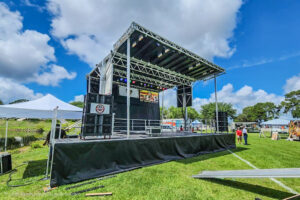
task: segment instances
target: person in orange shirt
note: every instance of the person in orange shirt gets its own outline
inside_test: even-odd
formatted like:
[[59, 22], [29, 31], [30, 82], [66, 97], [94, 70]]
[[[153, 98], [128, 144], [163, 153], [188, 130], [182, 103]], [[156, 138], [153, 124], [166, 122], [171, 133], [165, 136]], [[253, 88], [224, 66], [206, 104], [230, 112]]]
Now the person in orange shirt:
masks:
[[242, 144], [242, 131], [240, 127], [238, 127], [237, 131], [236, 129], [237, 140], [238, 144]]

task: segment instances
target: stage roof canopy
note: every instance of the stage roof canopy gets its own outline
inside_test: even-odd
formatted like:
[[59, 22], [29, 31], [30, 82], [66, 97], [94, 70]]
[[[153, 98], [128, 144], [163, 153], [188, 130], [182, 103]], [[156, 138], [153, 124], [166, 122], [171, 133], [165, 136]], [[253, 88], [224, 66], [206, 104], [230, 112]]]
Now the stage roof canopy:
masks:
[[176, 44], [156, 34], [134, 22], [133, 22], [129, 28], [126, 32], [114, 45], [114, 51], [122, 54], [126, 54], [126, 41], [130, 36], [131, 44], [131, 56], [140, 60], [174, 71], [193, 78], [197, 80], [203, 79], [213, 74], [217, 75], [226, 71], [224, 69], [216, 65]]
[[[184, 48], [156, 34], [134, 22], [133, 22], [125, 33], [114, 45], [114, 49], [104, 60], [104, 62], [99, 63], [98, 67], [110, 61], [114, 67], [113, 72], [113, 76], [119, 78], [126, 78], [127, 45], [127, 39], [130, 38], [130, 54], [131, 80], [139, 81], [141, 84], [148, 83], [161, 90], [162, 86], [165, 89], [181, 85], [189, 86], [194, 82], [198, 80], [206, 80], [225, 73], [224, 69], [207, 60]], [[89, 74], [95, 77], [100, 75], [100, 71], [97, 67]]]

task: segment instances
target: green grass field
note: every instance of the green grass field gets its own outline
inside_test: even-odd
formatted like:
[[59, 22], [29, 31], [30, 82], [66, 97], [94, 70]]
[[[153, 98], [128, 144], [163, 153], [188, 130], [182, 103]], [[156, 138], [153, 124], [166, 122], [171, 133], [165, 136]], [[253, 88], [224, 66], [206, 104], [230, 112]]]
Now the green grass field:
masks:
[[[25, 147], [11, 151], [14, 168], [26, 161], [29, 163], [18, 168], [18, 171], [12, 175], [11, 185], [32, 182], [32, 184], [21, 187], [7, 187], [6, 182], [9, 177], [8, 175], [0, 176], [0, 199], [85, 199], [84, 194], [73, 196], [69, 193], [101, 185], [106, 187], [90, 192], [113, 192], [113, 196], [101, 197], [107, 199], [253, 199], [256, 197], [263, 199], [280, 199], [293, 195], [287, 191], [268, 179], [226, 179], [206, 180], [194, 179], [190, 176], [197, 174], [203, 170], [222, 170], [245, 169], [251, 169], [248, 165], [238, 159], [227, 151], [211, 154], [204, 155], [188, 159], [180, 160], [143, 168], [120, 174], [116, 177], [91, 184], [70, 190], [65, 190], [66, 186], [62, 186], [54, 190], [47, 193], [42, 192], [48, 181], [36, 181], [42, 178], [45, 170], [48, 148], [39, 148]], [[284, 140], [273, 141], [269, 138], [259, 138], [257, 134], [249, 134], [249, 146], [239, 145], [234, 152], [238, 155], [247, 160], [259, 168], [300, 168], [300, 142], [292, 142]], [[283, 183], [300, 193], [300, 178], [296, 179], [278, 179]]]

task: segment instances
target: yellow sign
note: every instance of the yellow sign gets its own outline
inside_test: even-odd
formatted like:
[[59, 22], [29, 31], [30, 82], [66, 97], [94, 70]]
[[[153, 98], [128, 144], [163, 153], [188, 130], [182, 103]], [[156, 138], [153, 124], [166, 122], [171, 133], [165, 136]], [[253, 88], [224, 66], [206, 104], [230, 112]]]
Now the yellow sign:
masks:
[[157, 92], [153, 92], [145, 90], [140, 90], [140, 101], [155, 103], [158, 103], [158, 94]]

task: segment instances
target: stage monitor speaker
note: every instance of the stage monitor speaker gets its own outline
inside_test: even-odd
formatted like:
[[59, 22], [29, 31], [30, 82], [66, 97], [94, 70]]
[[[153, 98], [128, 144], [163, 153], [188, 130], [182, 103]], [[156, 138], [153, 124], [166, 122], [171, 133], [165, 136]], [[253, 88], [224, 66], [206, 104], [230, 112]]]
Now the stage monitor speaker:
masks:
[[183, 107], [183, 101], [184, 93], [186, 93], [186, 107], [192, 106], [192, 87], [190, 86], [178, 86], [177, 89], [177, 107]]
[[2, 174], [12, 170], [12, 166], [11, 155], [9, 153], [5, 152], [4, 153], [0, 153], [0, 174]]
[[[223, 112], [221, 111], [219, 112], [218, 113], [218, 117], [219, 131], [222, 132], [228, 132], [228, 117], [227, 112]], [[216, 120], [216, 115], [215, 118]]]

